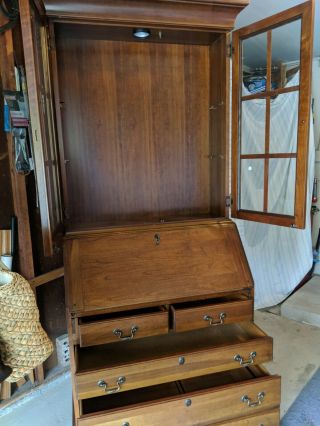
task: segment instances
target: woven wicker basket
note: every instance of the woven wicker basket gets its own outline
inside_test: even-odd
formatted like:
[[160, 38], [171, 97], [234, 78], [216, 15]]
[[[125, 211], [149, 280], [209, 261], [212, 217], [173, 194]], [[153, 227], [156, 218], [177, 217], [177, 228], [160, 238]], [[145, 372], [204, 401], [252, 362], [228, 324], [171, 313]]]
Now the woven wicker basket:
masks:
[[17, 273], [11, 272], [3, 268], [0, 263], [0, 354], [3, 363], [11, 367], [13, 371], [6, 381], [16, 382], [31, 370], [45, 361], [53, 351], [53, 346], [47, 335], [41, 326], [39, 319], [39, 313], [34, 294], [27, 280]]

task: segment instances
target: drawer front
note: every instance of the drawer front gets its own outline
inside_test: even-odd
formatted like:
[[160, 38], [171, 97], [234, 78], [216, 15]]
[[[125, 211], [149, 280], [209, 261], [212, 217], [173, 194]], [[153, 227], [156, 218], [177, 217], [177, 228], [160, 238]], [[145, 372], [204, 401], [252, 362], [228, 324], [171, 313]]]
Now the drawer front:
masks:
[[251, 416], [245, 416], [247, 417], [220, 423], [213, 423], [204, 426], [279, 426], [280, 422], [280, 409], [277, 409], [269, 411], [260, 413], [256, 415]]
[[80, 347], [92, 346], [119, 341], [129, 340], [168, 333], [168, 312], [166, 311], [165, 311], [139, 315], [108, 320], [79, 324]]
[[[154, 403], [150, 402], [106, 413], [84, 416], [78, 420], [78, 426], [122, 426], [126, 424], [130, 426], [161, 426], [165, 425], [176, 426], [199, 426], [210, 425], [210, 423], [225, 422], [229, 420], [260, 414], [263, 419], [263, 411], [279, 408], [280, 399], [280, 378], [276, 376], [251, 380], [241, 383], [194, 393], [187, 393], [180, 397]], [[264, 393], [263, 399], [259, 396]], [[243, 423], [235, 423], [236, 426]], [[254, 423], [244, 423], [250, 425]], [[260, 398], [260, 406], [258, 402]]]
[[66, 278], [69, 297], [68, 301], [70, 310], [80, 312], [94, 312], [98, 310], [110, 310], [132, 309], [157, 303], [165, 304], [181, 300], [211, 297], [215, 294], [230, 292], [252, 287], [252, 278], [236, 227], [231, 221], [217, 222], [213, 221], [198, 225], [180, 224], [164, 224], [156, 227], [126, 228], [122, 230], [114, 230], [89, 236], [80, 236], [66, 241], [65, 251]]
[[[83, 372], [75, 374], [75, 386], [77, 399], [85, 399], [104, 395], [110, 392], [115, 393], [188, 378], [193, 377], [206, 375], [217, 372], [228, 370], [237, 369], [241, 366], [241, 362], [246, 363], [250, 358], [252, 352], [257, 353], [252, 362], [256, 365], [272, 360], [273, 343], [271, 337], [262, 337], [238, 344], [223, 346], [197, 352], [176, 354], [175, 356], [165, 357], [143, 361], [116, 367], [103, 369], [98, 371]], [[234, 358], [238, 355], [238, 359]]]
[[180, 309], [177, 307], [173, 307], [175, 331], [180, 332], [190, 330], [222, 325], [225, 324], [235, 323], [251, 321], [253, 318], [253, 300], [246, 300], [242, 301], [232, 302]]

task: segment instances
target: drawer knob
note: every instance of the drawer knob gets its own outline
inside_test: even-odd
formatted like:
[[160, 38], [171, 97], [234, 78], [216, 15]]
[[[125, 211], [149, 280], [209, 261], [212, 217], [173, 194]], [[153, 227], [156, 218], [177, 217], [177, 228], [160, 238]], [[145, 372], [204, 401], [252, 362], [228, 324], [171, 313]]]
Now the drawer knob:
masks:
[[238, 354], [234, 356], [234, 360], [240, 363], [241, 366], [246, 367], [252, 365], [254, 363], [254, 359], [257, 355], [257, 353], [255, 351], [250, 353], [249, 358], [248, 360], [244, 360], [242, 356]]
[[253, 402], [247, 395], [242, 396], [241, 401], [247, 404], [247, 406], [253, 408], [261, 405], [264, 399], [265, 395], [265, 393], [264, 392], [260, 392], [257, 396], [258, 400]]
[[121, 424], [123, 425], [121, 426], [130, 426], [129, 422], [125, 422]]
[[113, 394], [118, 392], [121, 390], [121, 386], [125, 383], [126, 379], [124, 376], [120, 376], [117, 381], [117, 386], [113, 388], [109, 388], [108, 390], [108, 384], [102, 379], [97, 382], [97, 385], [102, 388], [106, 393], [107, 394]]
[[154, 236], [155, 243], [156, 245], [160, 245], [160, 239], [161, 241], [160, 234], [156, 233]]
[[122, 340], [131, 340], [133, 339], [135, 334], [138, 330], [138, 327], [134, 325], [131, 328], [131, 334], [126, 336], [124, 334], [122, 330], [117, 328], [113, 330], [113, 334], [117, 337]]
[[192, 400], [190, 399], [186, 399], [185, 402], [185, 406], [187, 407], [191, 406], [192, 402]]
[[185, 357], [184, 356], [180, 356], [178, 361], [179, 365], [184, 365], [185, 363]]
[[213, 317], [209, 315], [205, 315], [203, 318], [203, 320], [209, 322], [209, 325], [212, 326], [223, 325], [226, 317], [227, 316], [226, 313], [222, 312], [221, 314], [220, 312], [219, 318], [216, 322]]

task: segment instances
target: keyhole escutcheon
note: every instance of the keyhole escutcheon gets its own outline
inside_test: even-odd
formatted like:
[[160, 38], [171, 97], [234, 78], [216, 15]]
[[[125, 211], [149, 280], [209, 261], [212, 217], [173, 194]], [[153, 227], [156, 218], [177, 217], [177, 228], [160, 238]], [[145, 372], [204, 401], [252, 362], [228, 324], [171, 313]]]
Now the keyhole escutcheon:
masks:
[[154, 236], [154, 238], [156, 245], [160, 245], [160, 234], [156, 233]]

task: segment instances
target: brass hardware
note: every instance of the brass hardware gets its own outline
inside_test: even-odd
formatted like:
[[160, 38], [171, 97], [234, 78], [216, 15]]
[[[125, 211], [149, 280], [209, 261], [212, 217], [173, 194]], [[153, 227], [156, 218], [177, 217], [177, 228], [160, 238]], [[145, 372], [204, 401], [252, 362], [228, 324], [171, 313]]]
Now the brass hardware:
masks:
[[131, 340], [133, 339], [135, 334], [138, 330], [138, 327], [134, 325], [131, 328], [131, 335], [127, 336], [125, 336], [124, 337], [123, 332], [121, 329], [117, 329], [119, 328], [113, 330], [113, 334], [117, 337], [122, 340]]
[[257, 395], [258, 399], [258, 400], [254, 402], [252, 402], [250, 398], [246, 395], [242, 396], [241, 401], [247, 404], [248, 407], [254, 408], [261, 405], [264, 399], [265, 395], [265, 393], [263, 392], [261, 392]]
[[209, 315], [205, 315], [203, 318], [204, 321], [208, 321], [210, 326], [224, 325], [224, 321], [227, 315], [225, 315], [227, 314], [222, 312], [219, 316], [219, 320], [218, 321], [214, 321], [213, 317]]
[[238, 354], [234, 356], [234, 360], [240, 363], [241, 366], [246, 367], [252, 365], [254, 363], [254, 359], [257, 355], [257, 353], [255, 351], [250, 353], [249, 358], [247, 361], [244, 361], [243, 357]]
[[103, 388], [107, 395], [108, 394], [113, 394], [118, 392], [121, 390], [121, 386], [125, 383], [126, 379], [124, 376], [120, 376], [117, 381], [117, 386], [113, 388], [107, 389], [108, 385], [105, 381], [105, 380], [102, 379], [97, 382], [97, 385], [102, 388]]
[[160, 233], [159, 235], [158, 233], [154, 235], [154, 237], [156, 245], [160, 245]]
[[181, 365], [185, 364], [185, 357], [184, 356], [180, 356], [178, 361], [179, 363], [179, 365]]
[[185, 406], [187, 407], [191, 406], [192, 402], [192, 400], [190, 399], [186, 399], [185, 402]]

